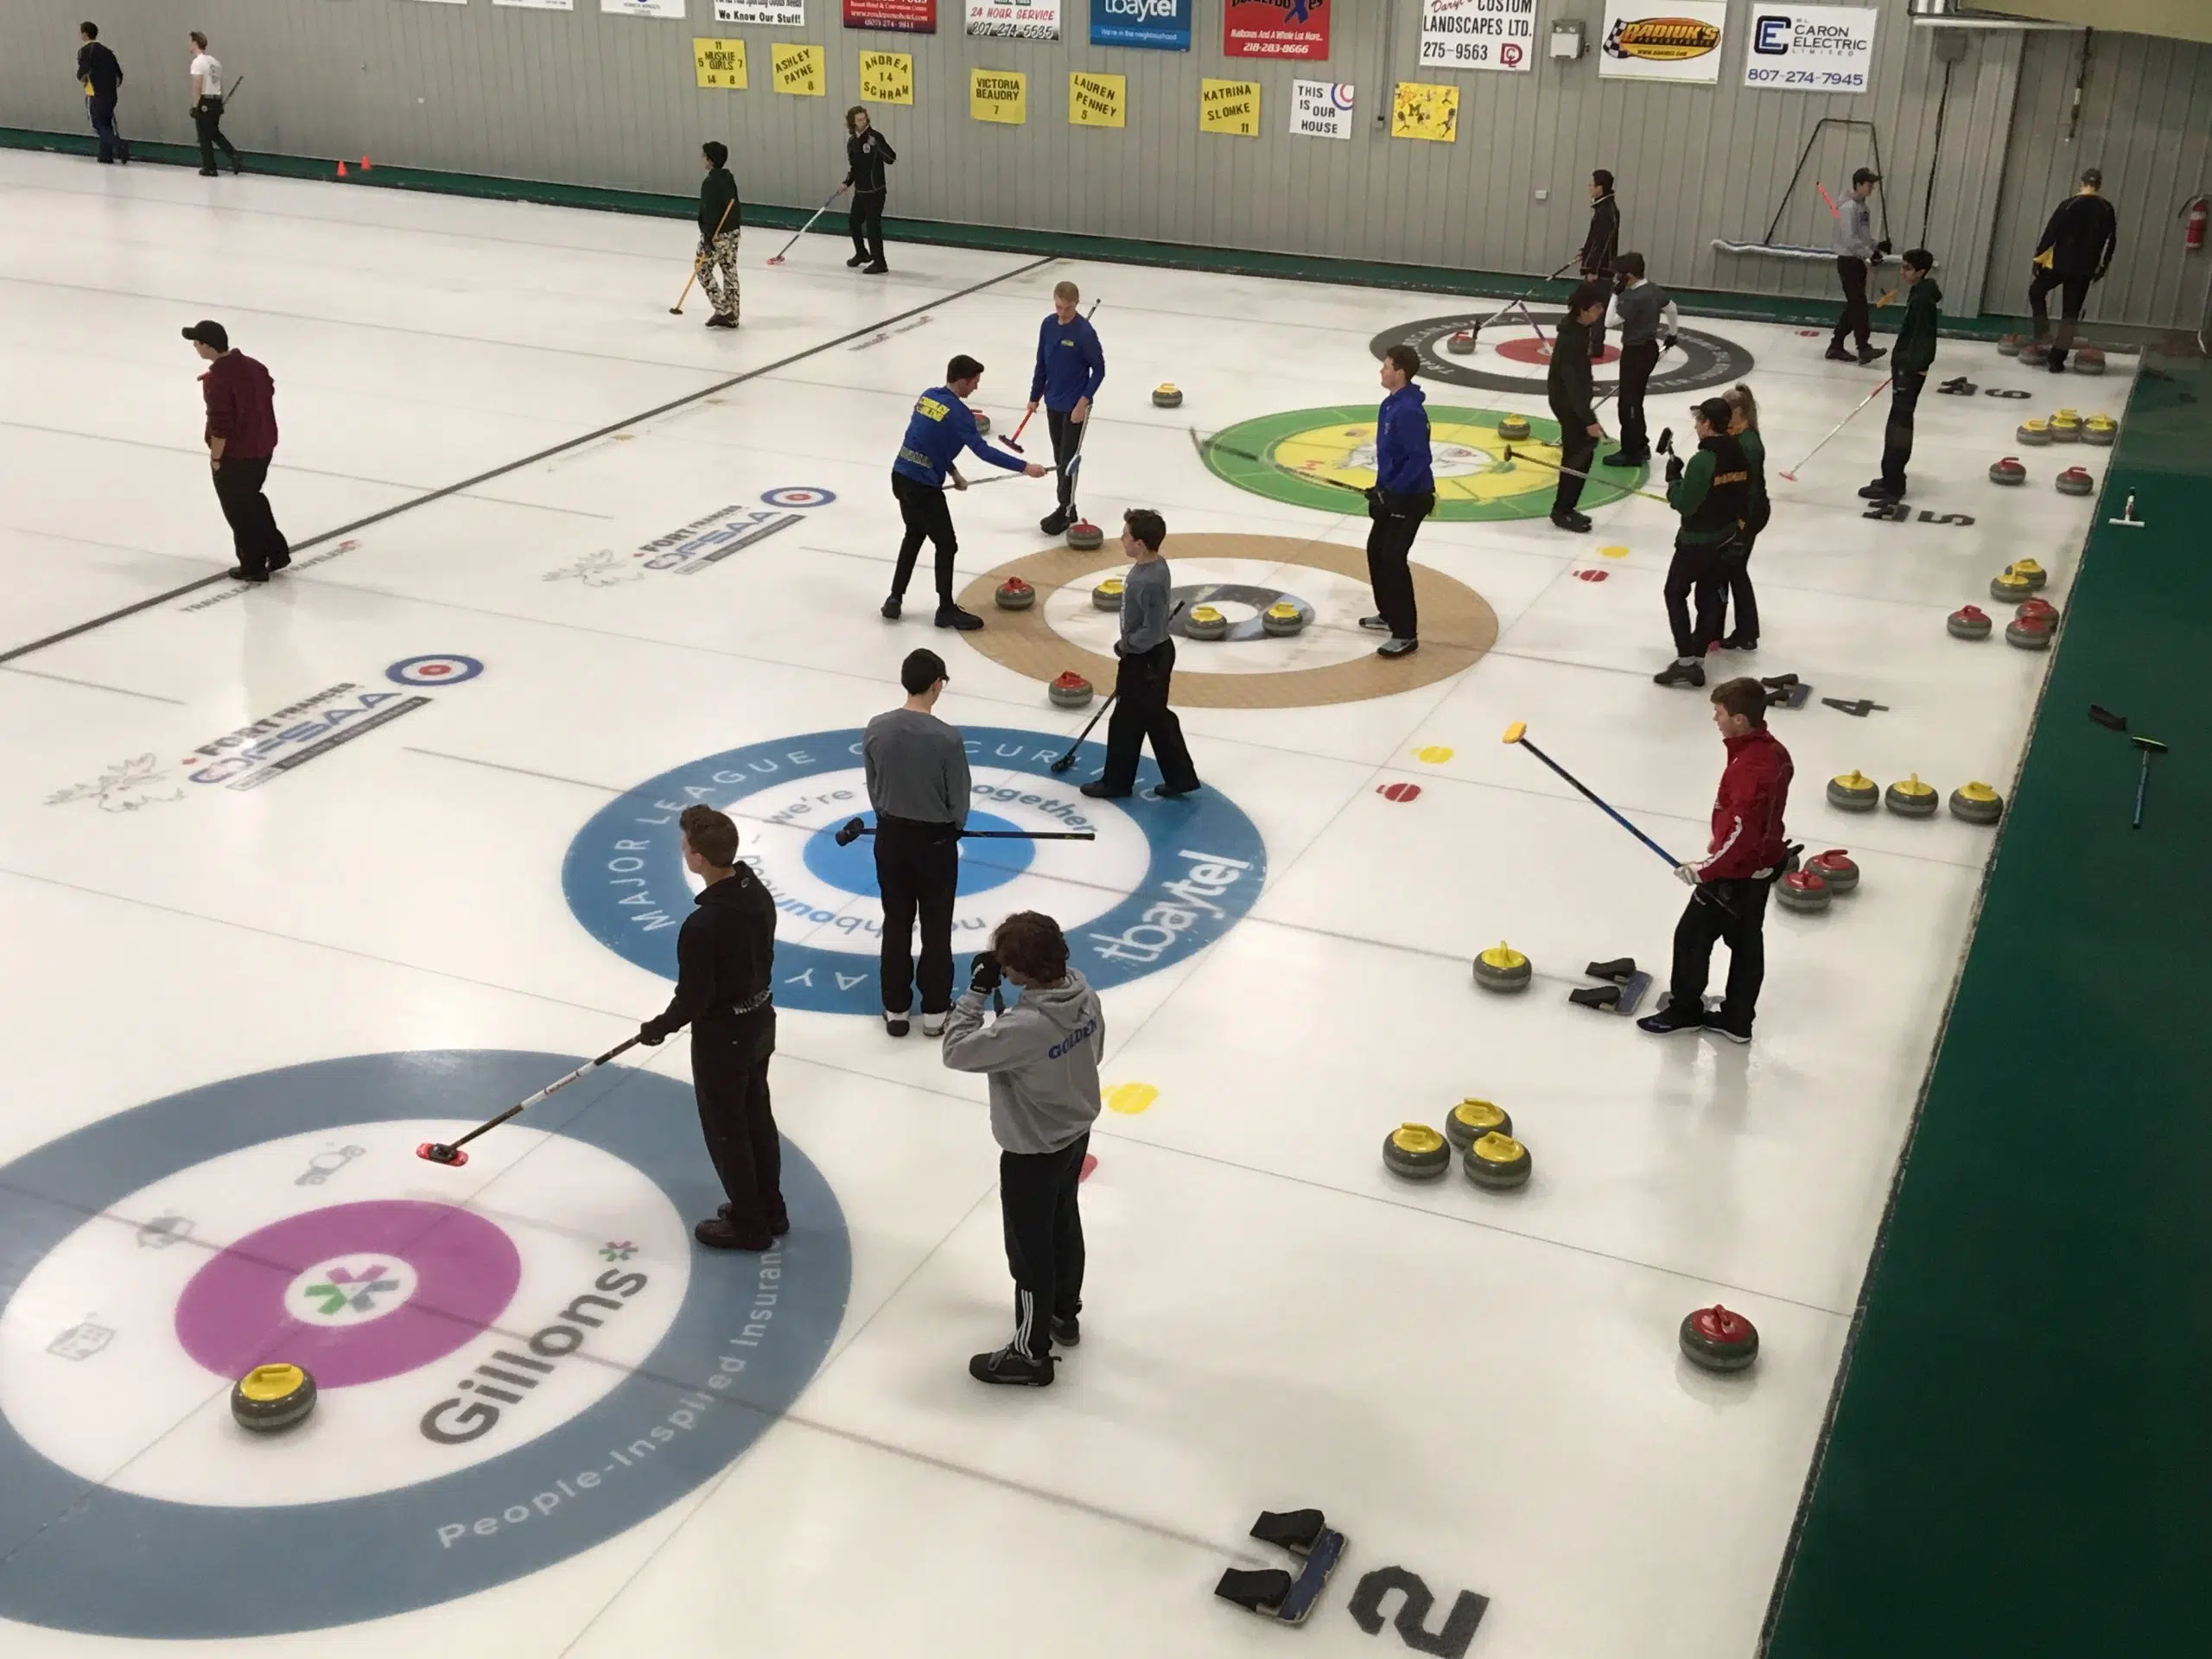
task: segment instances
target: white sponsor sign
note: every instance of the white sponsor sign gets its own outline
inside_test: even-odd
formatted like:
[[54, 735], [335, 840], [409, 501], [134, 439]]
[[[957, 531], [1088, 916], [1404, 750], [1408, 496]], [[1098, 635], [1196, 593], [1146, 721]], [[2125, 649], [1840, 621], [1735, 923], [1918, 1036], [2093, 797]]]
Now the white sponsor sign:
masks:
[[966, 32], [969, 35], [1055, 41], [1061, 36], [1062, 0], [966, 0]]
[[1294, 79], [1288, 131], [1294, 136], [1350, 140], [1354, 98], [1353, 84]]
[[1829, 93], [1863, 93], [1868, 90], [1872, 65], [1878, 11], [1868, 7], [1761, 5], [1751, 12], [1744, 83], [1748, 87]]
[[1423, 0], [1419, 62], [1422, 69], [1484, 70], [1527, 73], [1531, 70], [1535, 55], [1535, 0]]
[[1599, 55], [1600, 77], [1639, 79], [1718, 84], [1728, 8], [1724, 0], [1607, 0]]
[[804, 27], [804, 0], [715, 0], [715, 22], [798, 28]]
[[520, 9], [536, 9], [569, 11], [574, 10], [574, 0], [492, 0], [494, 6]]
[[625, 15], [683, 21], [687, 13], [687, 0], [599, 0], [601, 13]]

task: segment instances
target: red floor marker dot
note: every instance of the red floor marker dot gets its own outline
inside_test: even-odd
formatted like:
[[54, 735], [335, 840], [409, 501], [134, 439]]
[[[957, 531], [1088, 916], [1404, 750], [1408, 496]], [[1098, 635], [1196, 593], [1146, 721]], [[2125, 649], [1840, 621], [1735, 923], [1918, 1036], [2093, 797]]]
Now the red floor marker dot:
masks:
[[1087, 1179], [1098, 1166], [1098, 1159], [1093, 1154], [1086, 1154], [1082, 1160], [1078, 1179], [1079, 1184]]
[[1603, 569], [1581, 569], [1573, 573], [1577, 579], [1587, 582], [1601, 582], [1606, 580], [1609, 573]]
[[[1509, 360], [1535, 365], [1548, 365], [1551, 356], [1551, 346], [1548, 340], [1512, 338], [1500, 342], [1497, 348], [1498, 355]], [[1601, 355], [1592, 360], [1598, 363], [1617, 362], [1620, 356], [1618, 348], [1609, 344]]]
[[1396, 803], [1408, 803], [1418, 798], [1421, 791], [1420, 785], [1408, 782], [1394, 782], [1379, 786], [1377, 792], [1386, 799]]

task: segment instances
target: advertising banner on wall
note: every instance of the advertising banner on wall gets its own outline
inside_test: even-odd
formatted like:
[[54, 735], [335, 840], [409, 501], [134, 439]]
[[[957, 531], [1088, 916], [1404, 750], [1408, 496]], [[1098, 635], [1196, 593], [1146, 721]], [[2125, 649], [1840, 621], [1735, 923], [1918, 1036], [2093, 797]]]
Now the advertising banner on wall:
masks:
[[1068, 118], [1071, 124], [1120, 129], [1125, 126], [1127, 98], [1126, 76], [1084, 72], [1070, 72]]
[[683, 21], [686, 16], [686, 0], [599, 0], [601, 13]]
[[519, 9], [535, 9], [569, 11], [574, 10], [574, 0], [493, 0], [493, 5]]
[[966, 32], [969, 35], [1042, 41], [1058, 41], [1061, 32], [1062, 0], [966, 0]]
[[1423, 0], [1419, 62], [1422, 69], [1480, 70], [1527, 73], [1532, 69], [1535, 55], [1535, 0]]
[[937, 29], [936, 0], [842, 0], [842, 22], [847, 29], [933, 34]]
[[1869, 90], [1878, 13], [1872, 7], [1758, 5], [1752, 11], [1750, 40], [1745, 56], [1744, 85], [1750, 87], [1828, 93], [1862, 93]]
[[1197, 0], [1090, 0], [1090, 41], [1095, 46], [1112, 46], [1188, 52], [1192, 47], [1192, 22]]
[[1355, 90], [1352, 84], [1294, 79], [1292, 85], [1292, 103], [1289, 131], [1294, 136], [1350, 141]]
[[1324, 61], [1329, 55], [1331, 23], [1337, 0], [1224, 0], [1223, 48], [1225, 56]]
[[1599, 60], [1600, 77], [1718, 84], [1721, 49], [1727, 14], [1726, 0], [1607, 0]]
[[714, 0], [714, 14], [715, 22], [799, 28], [804, 26], [804, 0]]

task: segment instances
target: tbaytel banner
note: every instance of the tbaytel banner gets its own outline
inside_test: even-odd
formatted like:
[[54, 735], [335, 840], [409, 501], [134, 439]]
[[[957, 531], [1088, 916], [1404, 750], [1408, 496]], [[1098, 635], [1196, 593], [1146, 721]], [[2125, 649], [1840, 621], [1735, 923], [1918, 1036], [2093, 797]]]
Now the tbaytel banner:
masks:
[[1093, 46], [1115, 46], [1188, 52], [1192, 48], [1194, 0], [1090, 0], [1090, 41]]

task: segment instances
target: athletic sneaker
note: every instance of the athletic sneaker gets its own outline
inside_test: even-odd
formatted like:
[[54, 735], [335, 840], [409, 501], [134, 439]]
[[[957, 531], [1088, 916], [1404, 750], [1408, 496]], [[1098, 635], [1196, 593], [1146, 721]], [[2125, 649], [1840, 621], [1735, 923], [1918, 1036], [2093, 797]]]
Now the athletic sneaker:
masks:
[[1681, 686], [1701, 687], [1707, 683], [1702, 666], [1697, 663], [1677, 660], [1653, 677], [1655, 683], [1663, 686]]
[[908, 1034], [910, 1028], [908, 1013], [903, 1010], [895, 1012], [887, 1008], [882, 1014], [888, 1035], [896, 1038], [902, 1038]]
[[847, 267], [857, 269], [866, 264], [868, 259], [866, 253], [862, 252], [855, 255], [845, 262]]
[[711, 1249], [760, 1252], [772, 1248], [774, 1239], [769, 1235], [754, 1236], [741, 1233], [725, 1218], [719, 1215], [695, 1224], [694, 1235], [699, 1243]]
[[1150, 792], [1154, 798], [1171, 800], [1183, 798], [1198, 791], [1203, 785], [1196, 779], [1188, 785], [1179, 787], [1172, 787], [1163, 784]]
[[920, 1020], [922, 1034], [931, 1038], [941, 1037], [947, 1023], [948, 1015], [945, 1012], [933, 1013], [924, 1012]]
[[272, 575], [286, 569], [293, 563], [289, 550], [284, 550], [268, 560], [267, 569]]
[[1125, 799], [1129, 798], [1132, 792], [1128, 790], [1112, 791], [1109, 789], [1103, 778], [1079, 786], [1079, 792], [1087, 798], [1104, 799]]
[[218, 170], [213, 167], [207, 167], [199, 169], [199, 175], [203, 176], [218, 176]]
[[1870, 346], [1857, 353], [1856, 361], [1859, 366], [1868, 366], [1887, 354], [1887, 348]]
[[1065, 532], [1072, 521], [1070, 512], [1065, 508], [1057, 508], [1039, 521], [1039, 531], [1048, 535], [1059, 535]]
[[964, 632], [980, 630], [985, 626], [982, 618], [955, 605], [940, 604], [934, 620], [935, 626], [940, 628], [950, 628]]
[[884, 619], [896, 621], [900, 619], [902, 609], [902, 600], [900, 595], [893, 594], [887, 598], [880, 608], [880, 613]]
[[1748, 1046], [1751, 1040], [1751, 1033], [1748, 1026], [1740, 1027], [1723, 1018], [1718, 1011], [1707, 1013], [1704, 1021], [1704, 1028], [1738, 1046]]
[[234, 567], [226, 573], [231, 579], [252, 583], [265, 583], [270, 578], [267, 570], [251, 570], [242, 567]]
[[1587, 516], [1577, 512], [1562, 513], [1554, 512], [1549, 519], [1555, 527], [1578, 533], [1587, 533], [1592, 527], [1592, 522]]
[[1056, 1315], [1052, 1317], [1050, 1323], [1051, 1335], [1055, 1344], [1063, 1347], [1071, 1348], [1081, 1344], [1079, 1317], [1072, 1316], [1064, 1319]]
[[1394, 659], [1410, 655], [1419, 649], [1418, 639], [1406, 639], [1394, 636], [1376, 649], [1376, 654], [1382, 658]]
[[1840, 343], [1833, 343], [1824, 354], [1827, 359], [1847, 362], [1856, 361], [1855, 354]]
[[[780, 1237], [788, 1234], [791, 1225], [787, 1213], [782, 1213], [771, 1224], [770, 1230], [772, 1237]], [[718, 1207], [717, 1217], [725, 1220], [728, 1219], [731, 1205], [726, 1202]]]
[[1758, 651], [1758, 639], [1754, 637], [1747, 637], [1739, 633], [1726, 636], [1718, 642], [1719, 648], [1724, 651], [1752, 653]]
[[885, 262], [879, 260], [864, 266], [864, 274], [887, 274], [890, 269]]
[[1650, 1034], [1665, 1035], [1687, 1031], [1699, 1031], [1706, 1028], [1707, 1021], [1705, 1012], [1700, 1005], [1693, 1004], [1673, 1004], [1637, 1021], [1638, 1028]]
[[1894, 502], [1902, 499], [1904, 493], [1903, 487], [1892, 487], [1879, 478], [1857, 491], [1858, 498], [1871, 501]]
[[707, 320], [704, 326], [710, 328], [734, 329], [739, 327], [738, 319], [734, 315], [727, 316], [718, 313], [710, 315]]
[[2047, 362], [2049, 372], [2054, 374], [2065, 373], [2068, 353], [2066, 350], [2054, 348], [2050, 351]]
[[1391, 632], [1390, 625], [1382, 615], [1376, 614], [1361, 618], [1358, 624], [1360, 628], [1371, 632]]
[[1638, 467], [1647, 464], [1649, 458], [1648, 453], [1634, 454], [1624, 448], [1604, 457], [1603, 464], [1611, 467]]
[[993, 1384], [1041, 1388], [1050, 1386], [1053, 1380], [1053, 1360], [1050, 1357], [1033, 1359], [1009, 1345], [995, 1352], [978, 1354], [970, 1358], [969, 1372], [978, 1381]]

